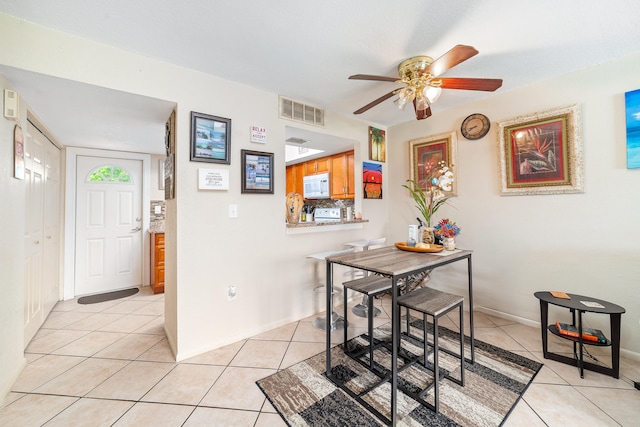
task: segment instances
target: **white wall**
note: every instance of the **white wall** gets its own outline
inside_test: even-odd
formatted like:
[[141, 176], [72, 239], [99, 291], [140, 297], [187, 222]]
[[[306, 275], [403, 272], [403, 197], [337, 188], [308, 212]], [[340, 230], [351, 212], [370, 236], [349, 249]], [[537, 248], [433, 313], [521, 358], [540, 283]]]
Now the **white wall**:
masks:
[[[438, 112], [437, 103], [433, 108], [435, 114], [429, 119], [396, 126], [388, 129], [391, 189], [398, 189], [409, 176], [409, 139], [454, 131], [458, 134], [458, 196], [436, 214], [438, 218], [450, 217], [462, 227], [462, 233], [457, 239], [458, 246], [473, 250], [475, 305], [539, 323], [539, 304], [532, 294], [539, 290], [560, 290], [610, 301], [627, 309], [622, 318], [622, 348], [640, 354], [640, 222], [637, 215], [640, 210], [640, 169], [626, 169], [626, 148], [624, 92], [639, 89], [640, 54], [510, 92], [500, 92], [487, 100], [448, 111]], [[584, 157], [585, 192], [581, 194], [522, 196], [501, 196], [498, 143], [498, 122], [515, 117], [564, 106], [577, 103], [581, 108]], [[415, 223], [416, 212], [406, 190], [386, 192], [391, 195], [390, 235], [399, 241], [406, 238], [408, 224]], [[492, 123], [490, 133], [480, 141], [464, 140], [459, 131], [461, 122], [467, 115], [477, 112], [487, 115]], [[608, 331], [608, 317], [590, 314], [585, 316], [587, 323]], [[434, 276], [434, 284], [447, 288], [450, 277], [444, 270]], [[567, 316], [568, 311], [554, 311], [549, 316]], [[452, 286], [456, 288], [462, 286], [457, 279]]]
[[[0, 44], [0, 57], [3, 64], [26, 70], [170, 101], [176, 102], [176, 170], [177, 178], [176, 199], [167, 201], [166, 238], [165, 330], [178, 358], [182, 359], [312, 314], [317, 310], [317, 297], [313, 294], [315, 265], [304, 257], [310, 253], [342, 248], [345, 242], [384, 235], [388, 199], [360, 202], [355, 205], [371, 221], [360, 229], [308, 234], [287, 235], [284, 221], [285, 187], [284, 140], [285, 126], [298, 126], [295, 122], [278, 119], [278, 94], [269, 93], [96, 43], [0, 14], [0, 38], [8, 42]], [[219, 165], [189, 161], [190, 111], [232, 118], [231, 165]], [[275, 153], [275, 191], [273, 195], [240, 194], [240, 149], [249, 149]], [[326, 112], [326, 128], [306, 127], [316, 132], [322, 132], [355, 141], [356, 181], [361, 182], [362, 161], [368, 156], [367, 139], [368, 124], [349, 117], [341, 117]], [[231, 190], [220, 192], [197, 190], [197, 170], [201, 167], [229, 169]], [[249, 129], [253, 124], [266, 128], [268, 143], [264, 145], [249, 142]], [[227, 301], [226, 290], [231, 283], [237, 287], [238, 297], [232, 302]], [[228, 207], [232, 203], [238, 205], [239, 219], [227, 219]], [[15, 322], [21, 323], [21, 299], [11, 303], [18, 307], [19, 317]], [[318, 270], [324, 277], [324, 268]]]
[[[15, 268], [24, 264], [24, 253], [23, 244], [26, 214], [25, 209], [26, 204], [25, 181], [14, 178], [14, 149], [13, 138], [15, 125], [19, 123], [24, 131], [26, 128], [26, 107], [21, 103], [20, 123], [0, 117], [0, 195], [2, 202], [0, 206], [0, 224], [2, 224], [2, 238], [0, 246], [0, 292], [2, 296], [0, 300], [0, 364], [0, 402], [17, 377], [25, 362], [23, 355], [24, 343], [24, 285], [25, 281], [24, 268]], [[14, 90], [0, 75], [0, 94], [6, 89]]]

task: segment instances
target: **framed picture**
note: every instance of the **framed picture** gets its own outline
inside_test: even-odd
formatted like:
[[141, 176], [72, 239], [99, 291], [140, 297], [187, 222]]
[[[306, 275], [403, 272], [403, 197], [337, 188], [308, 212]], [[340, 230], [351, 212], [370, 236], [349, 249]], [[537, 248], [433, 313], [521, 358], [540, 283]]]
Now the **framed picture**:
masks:
[[640, 89], [625, 93], [626, 125], [626, 140], [627, 162], [627, 168], [640, 168]]
[[386, 158], [386, 132], [383, 130], [369, 126], [369, 158], [374, 161], [385, 162]]
[[24, 144], [23, 132], [21, 126], [16, 124], [14, 128], [14, 177], [21, 180], [24, 180], [25, 176]]
[[455, 130], [454, 132], [440, 134], [432, 136], [415, 139], [409, 141], [410, 149], [410, 163], [411, 179], [417, 182], [420, 187], [426, 190], [429, 186], [434, 173], [438, 168], [440, 162], [443, 162], [452, 169], [454, 176], [451, 192], [447, 192], [447, 196], [453, 196], [457, 195], [457, 169], [455, 166], [457, 159], [457, 138]]
[[195, 112], [191, 112], [191, 161], [195, 161], [226, 164], [230, 164], [230, 147], [231, 125], [231, 119], [214, 116]]
[[363, 198], [368, 199], [382, 199], [382, 165], [377, 163], [363, 162]]
[[166, 155], [168, 156], [171, 154], [175, 153], [175, 110], [173, 110], [165, 126], [165, 143]]
[[255, 193], [274, 194], [274, 175], [273, 168], [274, 154], [270, 153], [246, 150], [241, 150], [241, 168], [242, 172], [241, 183], [241, 193]]
[[577, 104], [511, 119], [499, 123], [499, 141], [502, 195], [520, 195], [578, 193], [583, 192], [584, 185], [583, 168], [583, 152], [580, 128], [580, 112]]

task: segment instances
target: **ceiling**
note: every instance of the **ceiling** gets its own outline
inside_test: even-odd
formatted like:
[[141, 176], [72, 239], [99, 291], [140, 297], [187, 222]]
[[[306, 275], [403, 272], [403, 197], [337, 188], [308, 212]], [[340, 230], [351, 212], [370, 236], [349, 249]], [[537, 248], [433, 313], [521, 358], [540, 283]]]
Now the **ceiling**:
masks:
[[[446, 2], [431, 0], [323, 0], [277, 0], [266, 2], [251, 0], [184, 0], [180, 2], [161, 0], [111, 0], [107, 2], [88, 2], [84, 0], [61, 0], [53, 2], [34, 0], [0, 0], [0, 12], [69, 33], [269, 91], [337, 113], [347, 115], [398, 86], [393, 83], [347, 80], [354, 73], [397, 76], [397, 66], [403, 59], [418, 55], [440, 56], [457, 44], [473, 45], [481, 53], [445, 73], [446, 77], [471, 77], [502, 78], [504, 82], [498, 93], [589, 67], [640, 51], [640, 3], [634, 0], [593, 0], [571, 1], [541, 0], [526, 3], [509, 0], [450, 0]], [[69, 145], [83, 144], [83, 135], [100, 135], [112, 144], [141, 144], [137, 151], [163, 153], [164, 123], [174, 104], [169, 101], [146, 98], [0, 66], [0, 71], [14, 86], [58, 138]], [[409, 108], [400, 112], [389, 99], [358, 117], [381, 126], [389, 126], [416, 119]], [[486, 97], [493, 93], [446, 89], [432, 110], [436, 119], [438, 112]], [[62, 109], [60, 100], [73, 99], [74, 103], [64, 102]]]

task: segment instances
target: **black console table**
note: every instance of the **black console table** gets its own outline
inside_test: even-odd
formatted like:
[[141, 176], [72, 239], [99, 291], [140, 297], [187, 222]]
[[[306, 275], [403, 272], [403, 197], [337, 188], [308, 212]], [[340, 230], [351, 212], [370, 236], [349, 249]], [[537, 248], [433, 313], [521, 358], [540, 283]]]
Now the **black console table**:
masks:
[[[580, 377], [584, 378], [584, 369], [586, 369], [619, 378], [620, 333], [621, 321], [621, 315], [626, 312], [624, 308], [612, 303], [586, 296], [574, 294], [567, 294], [571, 299], [556, 298], [548, 291], [534, 292], [534, 296], [540, 300], [541, 327], [544, 358], [576, 366], [580, 369]], [[610, 315], [610, 328], [611, 338], [607, 343], [584, 341], [582, 337], [582, 315], [585, 311]], [[548, 325], [548, 304], [568, 308], [572, 314], [572, 324], [578, 328], [578, 337], [571, 337], [559, 334], [555, 324]], [[602, 346], [611, 346], [612, 367], [611, 368], [583, 361], [583, 344]], [[549, 331], [563, 338], [573, 341], [574, 358], [569, 357], [548, 351], [547, 337]], [[591, 307], [580, 302], [585, 301], [599, 303], [603, 307]], [[579, 349], [579, 356], [576, 350], [577, 345]], [[576, 324], [576, 311], [578, 315]]]

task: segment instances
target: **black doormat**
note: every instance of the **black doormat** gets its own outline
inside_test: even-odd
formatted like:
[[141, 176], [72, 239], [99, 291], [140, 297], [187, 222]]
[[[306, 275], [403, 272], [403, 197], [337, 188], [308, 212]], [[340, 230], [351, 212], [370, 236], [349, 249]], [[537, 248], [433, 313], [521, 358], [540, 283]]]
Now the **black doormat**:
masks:
[[99, 294], [82, 297], [78, 299], [78, 304], [90, 304], [103, 302], [122, 298], [130, 296], [138, 293], [139, 289], [137, 288], [128, 289], [122, 290]]

